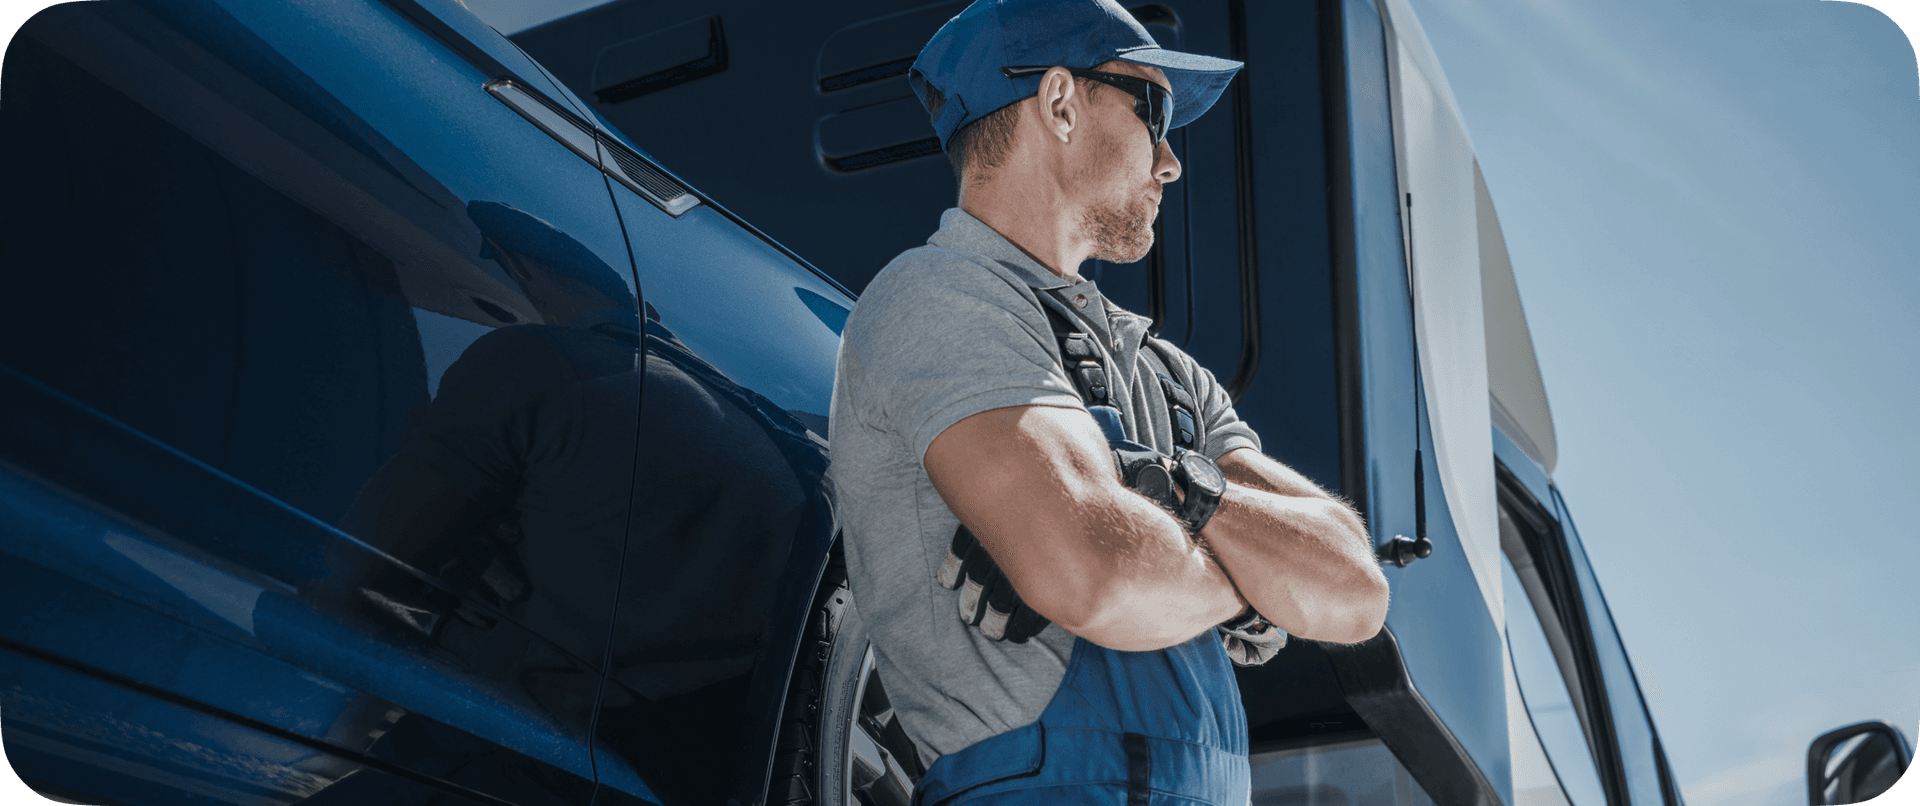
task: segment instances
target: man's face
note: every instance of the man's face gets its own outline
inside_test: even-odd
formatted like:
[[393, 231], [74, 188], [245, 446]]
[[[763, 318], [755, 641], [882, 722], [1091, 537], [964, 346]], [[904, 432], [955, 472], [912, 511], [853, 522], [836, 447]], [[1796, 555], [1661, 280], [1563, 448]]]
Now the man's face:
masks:
[[[1155, 147], [1145, 124], [1134, 112], [1134, 96], [1122, 90], [1099, 84], [1086, 107], [1093, 137], [1089, 157], [1081, 166], [1080, 185], [1086, 193], [1080, 223], [1082, 234], [1095, 243], [1092, 258], [1120, 264], [1136, 262], [1145, 256], [1153, 244], [1152, 224], [1157, 214], [1164, 184], [1177, 180], [1181, 169], [1166, 140]], [[1158, 69], [1115, 60], [1095, 67], [1099, 71], [1138, 76], [1167, 87], [1166, 79]]]

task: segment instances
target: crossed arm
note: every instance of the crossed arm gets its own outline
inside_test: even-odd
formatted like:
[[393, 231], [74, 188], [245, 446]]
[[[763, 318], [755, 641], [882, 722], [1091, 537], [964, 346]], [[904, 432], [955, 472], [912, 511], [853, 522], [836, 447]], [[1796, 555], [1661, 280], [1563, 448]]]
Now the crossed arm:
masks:
[[1176, 518], [1122, 484], [1103, 433], [1083, 411], [1046, 406], [1021, 406], [980, 412], [944, 430], [930, 445], [923, 460], [932, 483], [952, 511], [982, 543], [1029, 607], [1075, 634], [1116, 650], [1152, 650], [1178, 644], [1233, 616], [1249, 604], [1288, 633], [1304, 638], [1345, 643], [1363, 641], [1379, 631], [1387, 607], [1387, 589], [1359, 516], [1294, 471], [1248, 448], [1231, 451], [1218, 462], [1230, 483], [1220, 507], [1201, 534], [1212, 553], [1194, 543]]

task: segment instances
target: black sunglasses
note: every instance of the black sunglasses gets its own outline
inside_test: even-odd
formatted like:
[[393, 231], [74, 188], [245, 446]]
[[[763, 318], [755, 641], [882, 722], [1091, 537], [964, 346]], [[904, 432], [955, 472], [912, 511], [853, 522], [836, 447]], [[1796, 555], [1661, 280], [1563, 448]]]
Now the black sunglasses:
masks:
[[[1083, 69], [1065, 68], [1070, 75], [1100, 81], [1127, 92], [1135, 97], [1134, 111], [1147, 126], [1153, 146], [1157, 147], [1165, 138], [1173, 111], [1173, 100], [1170, 90], [1152, 81], [1134, 76]], [[1012, 66], [1001, 68], [1001, 72], [1010, 79], [1043, 73], [1053, 66]]]

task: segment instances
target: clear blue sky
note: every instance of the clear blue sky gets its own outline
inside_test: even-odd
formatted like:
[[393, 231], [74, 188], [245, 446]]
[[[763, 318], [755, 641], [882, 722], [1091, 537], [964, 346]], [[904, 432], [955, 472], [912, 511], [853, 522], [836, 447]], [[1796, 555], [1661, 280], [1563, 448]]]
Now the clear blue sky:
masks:
[[1914, 616], [1920, 523], [1920, 205], [1920, 96], [1913, 48], [1894, 22], [1866, 5], [1810, 0], [1412, 0], [1454, 91], [1502, 223], [1555, 415], [1561, 453], [1556, 479], [1567, 495], [1691, 806], [1805, 804], [1804, 757], [1807, 741], [1827, 728], [1869, 717], [1890, 720], [1913, 737], [1920, 720], [1920, 623]]
[[[1920, 223], [1920, 96], [1913, 48], [1892, 21], [1864, 5], [1812, 0], [1412, 0], [1452, 85], [1500, 215], [1556, 417], [1561, 457], [1556, 477], [1572, 506], [1691, 806], [1790, 806], [1802, 803], [1805, 743], [1824, 729], [1864, 718], [1889, 719], [1913, 736], [1920, 723], [1920, 621], [1914, 617], [1920, 517]], [[45, 0], [0, 0], [12, 24]]]

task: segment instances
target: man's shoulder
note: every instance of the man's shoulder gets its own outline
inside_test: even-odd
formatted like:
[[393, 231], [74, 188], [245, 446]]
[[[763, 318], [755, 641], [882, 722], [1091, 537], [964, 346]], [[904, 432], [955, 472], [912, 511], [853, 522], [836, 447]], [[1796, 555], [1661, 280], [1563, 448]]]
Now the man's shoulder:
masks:
[[970, 319], [987, 309], [999, 309], [1019, 318], [1043, 317], [1034, 291], [1010, 270], [985, 255], [928, 244], [902, 252], [876, 275], [860, 296], [843, 333], [843, 339], [860, 343], [870, 338], [897, 338], [903, 330], [921, 333], [956, 323], [955, 318]]
[[901, 295], [915, 295], [948, 291], [966, 293], [977, 288], [996, 290], [1011, 285], [1023, 285], [1009, 271], [987, 256], [967, 251], [927, 244], [903, 251], [887, 264], [869, 284], [861, 296], [861, 302], [875, 296], [889, 300]]

